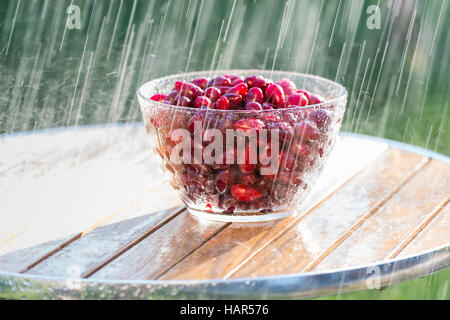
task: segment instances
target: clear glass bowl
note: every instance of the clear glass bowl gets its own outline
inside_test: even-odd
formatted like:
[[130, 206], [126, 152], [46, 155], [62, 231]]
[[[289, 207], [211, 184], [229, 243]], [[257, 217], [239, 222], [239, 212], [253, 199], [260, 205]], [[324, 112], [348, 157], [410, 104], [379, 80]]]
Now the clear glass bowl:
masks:
[[[339, 84], [320, 77], [292, 72], [251, 70], [223, 70], [211, 72], [206, 71], [174, 75], [153, 80], [141, 86], [137, 93], [146, 129], [151, 138], [155, 152], [160, 156], [166, 169], [171, 173], [171, 184], [178, 192], [190, 213], [200, 217], [218, 221], [243, 222], [267, 221], [282, 218], [294, 213], [316, 182], [336, 141], [345, 109], [347, 96], [346, 89]], [[155, 93], [170, 93], [176, 80], [189, 81], [198, 77], [208, 78], [227, 74], [237, 74], [243, 76], [260, 75], [275, 82], [286, 77], [290, 79], [300, 88], [305, 89], [324, 98], [326, 102], [312, 106], [255, 111], [200, 109], [168, 105], [149, 99]], [[227, 141], [228, 134], [236, 133], [235, 128], [245, 126], [247, 122], [259, 125], [258, 129], [239, 132], [243, 138], [240, 145], [233, 136]], [[206, 149], [211, 142], [224, 147], [219, 149]], [[187, 145], [191, 146], [189, 156], [186, 149], [182, 150]], [[261, 154], [262, 150], [271, 150]], [[242, 125], [236, 126], [237, 120]], [[208, 141], [211, 136], [215, 137]]]

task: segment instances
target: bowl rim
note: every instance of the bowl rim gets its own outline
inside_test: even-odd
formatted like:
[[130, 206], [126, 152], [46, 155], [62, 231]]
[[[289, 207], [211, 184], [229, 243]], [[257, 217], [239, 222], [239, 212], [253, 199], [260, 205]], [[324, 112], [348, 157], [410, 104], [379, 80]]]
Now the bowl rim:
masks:
[[[153, 80], [143, 83], [138, 89], [136, 93], [138, 96], [148, 102], [152, 103], [161, 108], [189, 111], [198, 111], [203, 110], [209, 112], [226, 113], [224, 112], [233, 113], [258, 113], [269, 112], [292, 111], [297, 109], [302, 110], [314, 109], [330, 105], [346, 98], [348, 93], [344, 86], [337, 82], [320, 76], [309, 74], [291, 71], [264, 69], [221, 69], [217, 70], [210, 70], [196, 71], [185, 73], [179, 73], [153, 79]], [[190, 78], [194, 76], [209, 73], [211, 77], [214, 73], [217, 75], [231, 73], [240, 73], [244, 72], [253, 72], [257, 75], [258, 72], [276, 74], [282, 73], [286, 75], [300, 76], [325, 82], [336, 86], [340, 91], [337, 97], [318, 104], [303, 106], [299, 106], [292, 108], [283, 108], [259, 110], [228, 110], [208, 109], [204, 109], [170, 105], [158, 101], [152, 100], [141, 91], [152, 82], [165, 81], [175, 78], [179, 78], [181, 76]]]

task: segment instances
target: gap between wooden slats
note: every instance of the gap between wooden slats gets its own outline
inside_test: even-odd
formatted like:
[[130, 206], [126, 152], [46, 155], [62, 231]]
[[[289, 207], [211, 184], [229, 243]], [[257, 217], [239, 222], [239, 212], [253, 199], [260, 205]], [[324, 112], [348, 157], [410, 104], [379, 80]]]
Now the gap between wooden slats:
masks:
[[[329, 170], [334, 170], [324, 174], [323, 185], [326, 188], [317, 192], [315, 197], [310, 205], [314, 207], [341, 185], [347, 181], [369, 163], [377, 158], [386, 148], [385, 144], [365, 142], [358, 139], [351, 139], [347, 138], [347, 144], [342, 145], [340, 155], [343, 159], [337, 159], [335, 164], [340, 165], [345, 158], [347, 160], [347, 171], [343, 170], [339, 167], [340, 170], [335, 170], [331, 162]], [[109, 261], [113, 264], [106, 266], [106, 269], [102, 269], [97, 273], [92, 276], [96, 278], [126, 278], [130, 277], [134, 278], [139, 275], [143, 278], [158, 278], [162, 276], [169, 270], [181, 262], [206, 244], [211, 241], [215, 241], [216, 238], [208, 238], [207, 241], [201, 241], [192, 237], [188, 239], [196, 243], [187, 248], [187, 252], [180, 253], [176, 253], [178, 256], [172, 259], [172, 257], [165, 257], [172, 262], [166, 265], [164, 269], [153, 270], [153, 266], [148, 268], [147, 273], [136, 270], [132, 272], [125, 270], [121, 274], [121, 263], [125, 264], [140, 265], [143, 270], [144, 268], [143, 264], [147, 262], [146, 254], [152, 251], [151, 245], [159, 246], [159, 243], [152, 243], [150, 239], [146, 239], [144, 243], [139, 243], [138, 248], [128, 248], [132, 251], [124, 253], [125, 257], [121, 256], [118, 261]], [[351, 158], [351, 151], [356, 152], [349, 146], [354, 146], [359, 143], [365, 145], [365, 149], [371, 149], [365, 154], [366, 158]], [[215, 235], [220, 234], [229, 228], [230, 224], [217, 223], [216, 229], [212, 228], [209, 232]], [[330, 184], [330, 176], [336, 180]], [[357, 161], [353, 167], [350, 160]], [[167, 234], [174, 232], [168, 229]], [[142, 261], [133, 262], [138, 258]], [[194, 227], [187, 225], [187, 229]], [[180, 219], [183, 217], [179, 216], [175, 219]], [[189, 219], [187, 224], [192, 224]], [[157, 230], [162, 232], [164, 230]]]
[[447, 196], [442, 202], [438, 204], [432, 212], [422, 221], [410, 235], [391, 252], [386, 258], [386, 260], [393, 259], [399, 255], [418, 235], [421, 232], [430, 224], [432, 220], [436, 218], [437, 216], [450, 201], [450, 196]]
[[[223, 250], [216, 250], [214, 245], [206, 246], [193, 257], [165, 275], [164, 279], [181, 279], [213, 277], [214, 278], [228, 278], [233, 276], [242, 268], [254, 260], [261, 252], [270, 250], [272, 244], [307, 217], [315, 217], [310, 213], [322, 208], [323, 204], [320, 206], [313, 206], [302, 215], [294, 217], [289, 217], [283, 220], [268, 224], [264, 224], [259, 227], [254, 226], [249, 229], [236, 230], [232, 227], [221, 233], [216, 241], [223, 243]], [[327, 197], [325, 204], [329, 203], [331, 199], [335, 198], [347, 189], [351, 189], [349, 194], [354, 194], [352, 185], [358, 185], [364, 181], [365, 177], [373, 177], [372, 167], [381, 166], [383, 168], [387, 166], [386, 170], [390, 171], [389, 165], [383, 164], [383, 158], [377, 158], [378, 160], [362, 170], [345, 184], [340, 186], [336, 192]], [[412, 168], [418, 164], [423, 157], [415, 155], [409, 155], [400, 151], [391, 149], [384, 157], [394, 157], [395, 160], [402, 153], [408, 160], [404, 161], [399, 169], [395, 169], [391, 171], [400, 176], [404, 178], [403, 171], [408, 173], [406, 179], [402, 179], [404, 184], [410, 177], [411, 173], [407, 168]], [[257, 263], [254, 268], [264, 268], [264, 261], [261, 265]], [[212, 269], [213, 275], [207, 275], [205, 270]], [[273, 258], [283, 260], [282, 252], [280, 252], [280, 257]], [[398, 187], [395, 182], [394, 189]], [[419, 165], [415, 170], [420, 169]], [[423, 165], [428, 160], [424, 160]]]
[[348, 230], [322, 254], [308, 265], [303, 271], [319, 270], [320, 271], [371, 263], [394, 258], [439, 214], [448, 201], [447, 195], [450, 190], [448, 165], [435, 160], [428, 162], [427, 166], [419, 170], [412, 179], [400, 189], [381, 207], [374, 212], [369, 212], [359, 221]]
[[429, 216], [424, 219], [424, 223], [430, 218], [432, 218], [422, 231], [419, 232], [406, 246], [397, 256], [398, 258], [402, 258], [428, 251], [432, 248], [436, 248], [444, 246], [450, 246], [450, 202], [439, 211], [440, 206], [446, 201], [444, 200], [431, 212]]
[[[137, 241], [136, 239], [132, 240], [126, 245], [117, 252], [113, 254], [107, 259], [105, 261], [101, 262], [95, 267], [90, 270], [87, 270], [84, 274], [86, 277], [91, 275], [97, 271], [98, 269], [107, 264], [118, 256], [125, 252], [138, 243], [143, 239], [148, 236], [152, 232], [147, 232], [142, 236], [138, 236]], [[77, 240], [83, 235], [88, 232], [92, 230], [95, 226], [76, 236], [74, 238], [70, 239], [64, 244], [59, 246], [43, 257], [22, 271], [26, 271], [34, 267], [60, 250], [71, 244], [76, 240]], [[375, 158], [377, 154], [382, 150], [380, 148], [379, 151], [375, 151], [375, 153], [371, 155], [369, 160], [362, 160], [363, 167], [369, 162]], [[191, 253], [195, 251], [197, 249], [193, 249]], [[223, 227], [225, 228], [230, 224], [228, 224]], [[189, 252], [186, 256], [190, 255]], [[354, 174], [357, 172], [351, 172]], [[346, 181], [342, 181], [343, 184]], [[180, 261], [184, 259], [183, 257]], [[344, 178], [348, 179], [349, 177]]]
[[166, 216], [166, 218], [156, 225], [152, 226], [148, 229], [142, 234], [135, 238], [131, 240], [120, 248], [109, 257], [81, 274], [81, 278], [87, 278], [89, 277], [106, 265], [111, 262], [124, 253], [129, 250], [133, 247], [138, 244], [150, 235], [168, 223], [186, 210], [186, 208], [182, 208], [177, 210], [173, 213]]
[[340, 237], [322, 254], [305, 267], [303, 271], [306, 272], [311, 271], [316, 266], [327, 256], [334, 250], [352, 234], [362, 225], [374, 214], [389, 200], [399, 191], [401, 187], [402, 187], [416, 175], [419, 171], [423, 169], [425, 165], [431, 161], [428, 159], [423, 159], [412, 171], [412, 172], [405, 177], [386, 197], [382, 199], [374, 206], [353, 225]]
[[169, 267], [178, 263], [191, 253], [216, 236], [222, 229], [227, 227], [229, 224], [221, 222], [205, 221], [199, 221], [185, 211], [163, 226], [143, 239], [137, 244], [127, 250], [92, 275], [91, 278], [100, 279], [125, 279], [130, 280], [149, 279], [153, 279], [166, 271]]
[[[384, 199], [378, 204], [365, 216], [359, 221], [336, 242], [340, 244], [352, 233], [368, 219], [372, 214], [376, 212], [379, 207], [392, 197], [395, 192], [415, 174], [413, 173], [402, 182], [389, 196]], [[127, 251], [132, 247], [136, 245], [153, 232], [150, 230], [142, 235], [136, 239], [131, 240], [131, 241], [109, 259], [95, 268], [85, 273], [83, 277], [89, 277], [97, 271], [102, 267], [110, 262], [116, 258], [120, 255]], [[178, 260], [168, 269], [159, 274], [157, 278], [163, 276], [175, 266], [179, 264], [186, 258], [203, 246], [215, 236], [221, 232], [231, 224], [227, 224], [221, 227], [209, 238], [198, 246], [194, 248]], [[417, 235], [425, 226], [429, 224], [431, 220], [435, 217], [440, 210], [435, 210], [426, 220], [427, 222], [423, 225], [421, 229], [414, 234]], [[308, 271], [318, 264], [327, 254], [326, 254], [322, 256], [321, 255], [320, 260], [314, 261], [304, 270]], [[411, 242], [414, 237], [413, 236], [407, 243], [403, 245], [403, 248], [407, 246], [407, 244]], [[448, 201], [447, 198], [445, 204], [443, 204], [438, 208], [442, 209]], [[329, 252], [333, 251], [332, 247], [333, 248], [338, 247], [334, 245], [330, 248]]]
[[49, 252], [26, 267], [23, 271], [32, 274], [45, 274], [57, 276], [63, 276], [70, 265], [77, 265], [81, 272], [88, 272], [90, 268], [108, 258], [111, 251], [118, 250], [130, 240], [126, 236], [133, 237], [143, 230], [155, 230], [169, 221], [181, 212], [181, 203], [167, 182], [148, 191], [130, 203], [94, 224], [71, 239]]

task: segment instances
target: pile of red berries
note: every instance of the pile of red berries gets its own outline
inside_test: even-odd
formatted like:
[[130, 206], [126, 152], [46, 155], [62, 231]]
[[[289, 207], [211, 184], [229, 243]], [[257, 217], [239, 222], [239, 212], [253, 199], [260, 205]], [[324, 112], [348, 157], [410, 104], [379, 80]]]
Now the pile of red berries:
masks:
[[[265, 213], [280, 210], [289, 206], [298, 199], [298, 194], [307, 189], [309, 184], [321, 169], [322, 163], [321, 158], [330, 151], [335, 134], [330, 134], [332, 127], [341, 120], [334, 116], [332, 105], [306, 107], [324, 102], [323, 98], [306, 90], [297, 88], [294, 82], [286, 77], [275, 83], [256, 74], [245, 78], [238, 75], [223, 75], [211, 79], [197, 78], [189, 82], [176, 81], [170, 94], [154, 94], [152, 100], [175, 106], [187, 107], [181, 111], [177, 108], [149, 108], [149, 114], [145, 115], [148, 131], [154, 133], [157, 144], [155, 150], [163, 159], [166, 167], [173, 175], [171, 182], [175, 189], [179, 190], [188, 206], [204, 211], [228, 213], [249, 211]], [[259, 161], [255, 164], [247, 161], [248, 150], [237, 156], [246, 158], [240, 164], [214, 163], [190, 163], [174, 164], [170, 159], [170, 155], [177, 142], [171, 139], [172, 132], [179, 127], [189, 131], [193, 139], [195, 122], [201, 122], [201, 130], [212, 128], [218, 129], [225, 135], [227, 129], [240, 130], [278, 130], [279, 147], [279, 167], [275, 175], [263, 175], [261, 172], [265, 165]], [[206, 148], [209, 142], [202, 141], [200, 148]], [[222, 110], [236, 110], [236, 112], [222, 112]], [[227, 150], [224, 143], [224, 159]]]
[[300, 107], [308, 105], [315, 105], [323, 102], [322, 98], [303, 89], [297, 89], [295, 83], [288, 78], [284, 78], [279, 81], [274, 83], [258, 75], [255, 75], [244, 78], [238, 75], [226, 75], [222, 76], [218, 76], [210, 80], [203, 78], [197, 78], [189, 82], [176, 81], [172, 91], [168, 95], [160, 94], [153, 95], [150, 99], [172, 105], [195, 108], [225, 110], [261, 110]]

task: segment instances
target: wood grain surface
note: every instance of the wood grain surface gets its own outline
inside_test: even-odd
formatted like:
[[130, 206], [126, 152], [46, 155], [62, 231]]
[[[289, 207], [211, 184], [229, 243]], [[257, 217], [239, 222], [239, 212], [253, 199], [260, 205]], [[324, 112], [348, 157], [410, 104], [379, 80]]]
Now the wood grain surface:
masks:
[[168, 175], [162, 175], [159, 161], [152, 151], [144, 128], [125, 126], [46, 131], [32, 135], [18, 135], [0, 138], [0, 202], [3, 207], [0, 216], [0, 272], [14, 272], [42, 276], [63, 277], [76, 270], [82, 278], [129, 280], [154, 279], [166, 280], [183, 279], [221, 279], [290, 274], [299, 272], [333, 270], [422, 253], [450, 243], [450, 166], [443, 162], [390, 147], [385, 143], [356, 136], [342, 136], [333, 151], [322, 175], [298, 212], [286, 219], [262, 223], [228, 223], [199, 220], [189, 214], [168, 182]]

